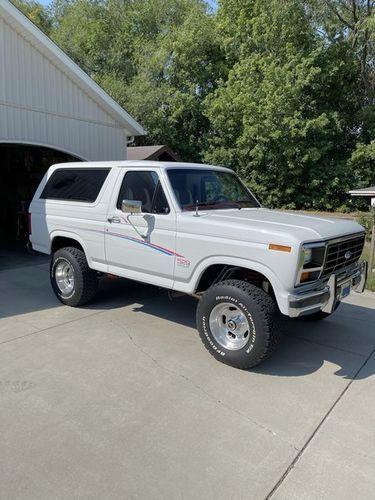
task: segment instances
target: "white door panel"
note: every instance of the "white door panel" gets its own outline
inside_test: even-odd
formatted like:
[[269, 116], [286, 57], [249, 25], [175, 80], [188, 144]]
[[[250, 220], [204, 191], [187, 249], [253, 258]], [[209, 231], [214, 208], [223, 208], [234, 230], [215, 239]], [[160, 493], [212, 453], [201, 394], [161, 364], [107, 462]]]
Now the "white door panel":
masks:
[[111, 204], [113, 211], [109, 211], [105, 234], [106, 244], [106, 255], [110, 273], [161, 285], [167, 287], [171, 287], [173, 283], [175, 260], [176, 217], [174, 211], [167, 214], [144, 213], [138, 214], [125, 214], [116, 206], [122, 178], [121, 177]]

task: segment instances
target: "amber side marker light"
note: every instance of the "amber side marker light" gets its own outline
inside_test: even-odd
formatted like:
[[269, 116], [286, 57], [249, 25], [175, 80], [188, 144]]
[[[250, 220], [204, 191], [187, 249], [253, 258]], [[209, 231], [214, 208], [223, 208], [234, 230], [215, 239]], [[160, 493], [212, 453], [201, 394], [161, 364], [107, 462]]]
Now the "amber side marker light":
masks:
[[310, 272], [302, 272], [300, 280], [301, 283], [308, 281], [310, 277]]
[[269, 244], [269, 250], [273, 250], [280, 251], [284, 252], [291, 253], [292, 249], [290, 246], [287, 246], [275, 244]]

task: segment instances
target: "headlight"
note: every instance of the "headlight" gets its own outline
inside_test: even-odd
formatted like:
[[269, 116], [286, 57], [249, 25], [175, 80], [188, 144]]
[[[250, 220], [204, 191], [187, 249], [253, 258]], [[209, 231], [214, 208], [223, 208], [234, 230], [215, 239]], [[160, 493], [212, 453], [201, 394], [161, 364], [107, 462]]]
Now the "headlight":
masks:
[[302, 247], [303, 249], [303, 264], [305, 265], [311, 262], [312, 260], [312, 249], [307, 247]]
[[325, 243], [312, 243], [302, 245], [301, 250], [299, 262], [299, 266], [297, 280], [296, 285], [307, 283], [315, 281], [320, 277], [324, 264], [325, 253], [326, 245]]

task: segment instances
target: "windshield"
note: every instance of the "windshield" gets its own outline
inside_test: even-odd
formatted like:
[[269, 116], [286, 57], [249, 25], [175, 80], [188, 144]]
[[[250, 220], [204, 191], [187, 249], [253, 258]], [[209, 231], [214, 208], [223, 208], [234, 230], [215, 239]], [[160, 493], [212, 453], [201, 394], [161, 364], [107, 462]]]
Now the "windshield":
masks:
[[259, 203], [234, 174], [228, 172], [218, 171], [211, 169], [178, 169], [167, 169], [168, 176], [176, 197], [180, 205], [181, 209], [186, 211], [193, 210], [197, 206], [206, 210], [211, 209], [243, 208], [247, 207], [254, 208], [259, 207]]

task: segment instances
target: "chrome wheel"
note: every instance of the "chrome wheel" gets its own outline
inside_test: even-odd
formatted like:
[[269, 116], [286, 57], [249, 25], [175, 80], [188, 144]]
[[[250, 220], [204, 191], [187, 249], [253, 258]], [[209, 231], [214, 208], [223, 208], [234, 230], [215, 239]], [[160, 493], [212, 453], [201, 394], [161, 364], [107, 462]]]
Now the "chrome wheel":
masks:
[[65, 261], [60, 261], [57, 265], [55, 269], [55, 277], [56, 283], [60, 291], [65, 295], [69, 295], [73, 291], [74, 287], [74, 270], [72, 266], [69, 262], [64, 260]]
[[236, 306], [231, 303], [219, 303], [212, 310], [209, 317], [209, 323], [211, 332], [216, 342], [226, 349], [229, 350], [238, 350], [243, 348], [249, 340], [250, 328], [248, 320], [244, 313]]

